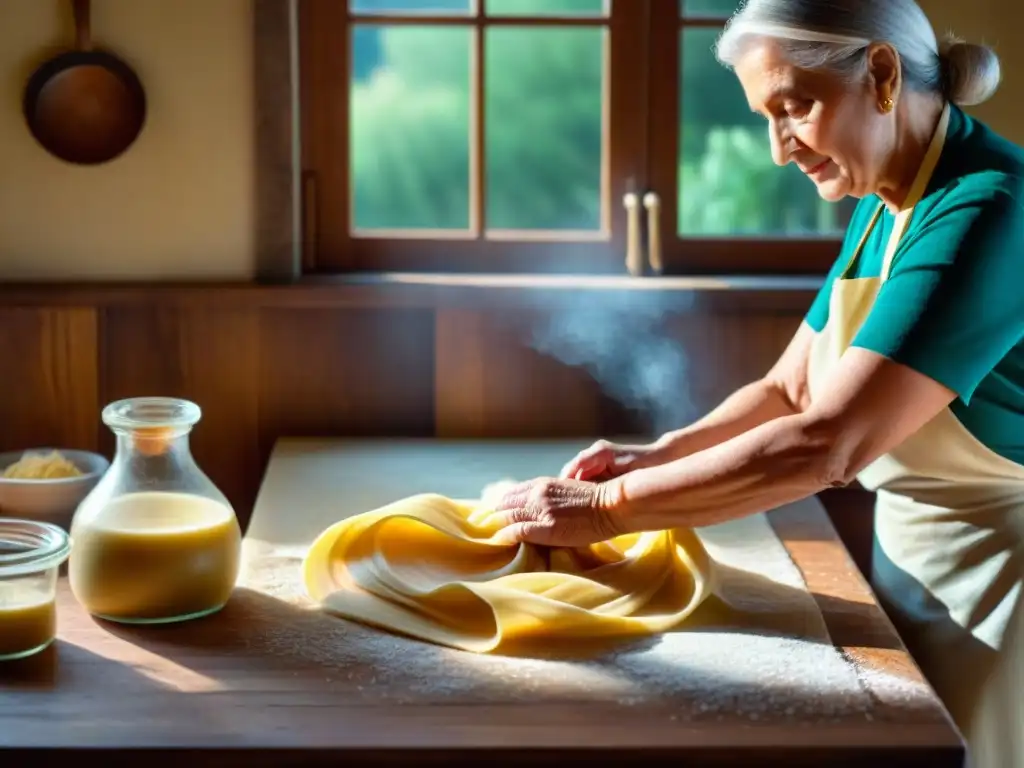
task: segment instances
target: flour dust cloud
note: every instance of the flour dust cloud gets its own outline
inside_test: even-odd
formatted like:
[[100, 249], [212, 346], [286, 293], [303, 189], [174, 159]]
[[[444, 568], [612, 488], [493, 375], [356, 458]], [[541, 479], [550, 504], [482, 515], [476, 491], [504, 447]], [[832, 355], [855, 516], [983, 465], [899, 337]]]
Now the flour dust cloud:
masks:
[[665, 333], [664, 322], [670, 314], [685, 310], [692, 299], [680, 294], [632, 291], [579, 290], [560, 297], [557, 305], [544, 308], [527, 341], [532, 348], [567, 365], [585, 369], [609, 396], [624, 406], [643, 414], [649, 430], [656, 434], [680, 427], [698, 418], [688, 386], [690, 362], [683, 344]]

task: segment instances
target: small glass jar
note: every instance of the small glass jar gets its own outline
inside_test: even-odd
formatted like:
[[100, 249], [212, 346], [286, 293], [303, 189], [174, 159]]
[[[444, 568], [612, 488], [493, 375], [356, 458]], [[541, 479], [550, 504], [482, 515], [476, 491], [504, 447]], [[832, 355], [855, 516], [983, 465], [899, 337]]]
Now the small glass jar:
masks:
[[60, 566], [67, 560], [71, 547], [69, 536], [60, 528], [49, 523], [9, 518], [0, 518], [0, 661], [21, 659], [40, 653], [52, 644], [57, 634], [56, 588]]
[[72, 519], [71, 534], [75, 547], [69, 563], [70, 586], [76, 598], [94, 617], [127, 624], [163, 624], [200, 618], [219, 611], [231, 596], [239, 573], [241, 529], [231, 504], [193, 459], [189, 445], [190, 432], [202, 415], [196, 403], [174, 398], [135, 398], [114, 402], [103, 409], [102, 420], [116, 435], [116, 452], [110, 468], [91, 493], [81, 502]]

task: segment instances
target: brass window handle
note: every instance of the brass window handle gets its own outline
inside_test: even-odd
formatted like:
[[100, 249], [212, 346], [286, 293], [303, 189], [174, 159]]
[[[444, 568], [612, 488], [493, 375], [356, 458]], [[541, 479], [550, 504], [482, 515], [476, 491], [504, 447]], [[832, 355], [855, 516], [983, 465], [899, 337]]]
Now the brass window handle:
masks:
[[643, 274], [643, 260], [641, 236], [640, 207], [640, 198], [638, 194], [630, 192], [625, 194], [623, 198], [623, 205], [627, 213], [626, 248], [625, 264], [628, 272], [635, 277]]
[[663, 267], [660, 233], [660, 198], [655, 192], [648, 192], [643, 199], [643, 204], [647, 212], [648, 256], [649, 263], [653, 271], [658, 274], [662, 273]]

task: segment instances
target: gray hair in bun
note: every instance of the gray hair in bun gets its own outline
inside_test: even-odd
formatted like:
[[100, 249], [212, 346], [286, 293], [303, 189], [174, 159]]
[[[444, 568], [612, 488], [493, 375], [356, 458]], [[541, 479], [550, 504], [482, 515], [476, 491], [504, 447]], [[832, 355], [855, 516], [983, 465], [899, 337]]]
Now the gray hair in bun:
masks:
[[968, 43], [951, 36], [938, 40], [926, 15], [914, 0], [748, 0], [729, 21], [717, 43], [716, 54], [720, 62], [729, 67], [734, 66], [750, 44], [764, 38], [773, 38], [782, 45], [787, 57], [794, 65], [809, 70], [828, 69], [851, 80], [864, 76], [866, 69], [866, 50], [873, 42], [890, 43], [900, 55], [904, 81], [911, 90], [939, 93], [957, 106], [972, 106], [988, 100], [997, 90], [1001, 80], [1001, 67], [996, 53], [988, 46]]

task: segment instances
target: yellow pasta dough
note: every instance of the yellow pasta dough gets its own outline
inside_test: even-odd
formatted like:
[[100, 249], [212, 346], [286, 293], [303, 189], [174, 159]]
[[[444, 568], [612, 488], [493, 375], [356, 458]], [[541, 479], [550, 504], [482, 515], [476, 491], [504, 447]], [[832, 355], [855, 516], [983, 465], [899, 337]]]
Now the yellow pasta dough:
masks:
[[577, 638], [634, 637], [668, 631], [682, 624], [712, 592], [712, 561], [696, 533], [685, 529], [623, 536], [585, 548], [556, 549], [498, 543], [492, 539], [498, 528], [487, 520], [492, 508], [487, 502], [468, 503], [433, 494], [421, 494], [338, 522], [322, 533], [312, 545], [304, 560], [304, 580], [308, 595], [330, 613], [390, 631], [482, 654], [522, 642]]

